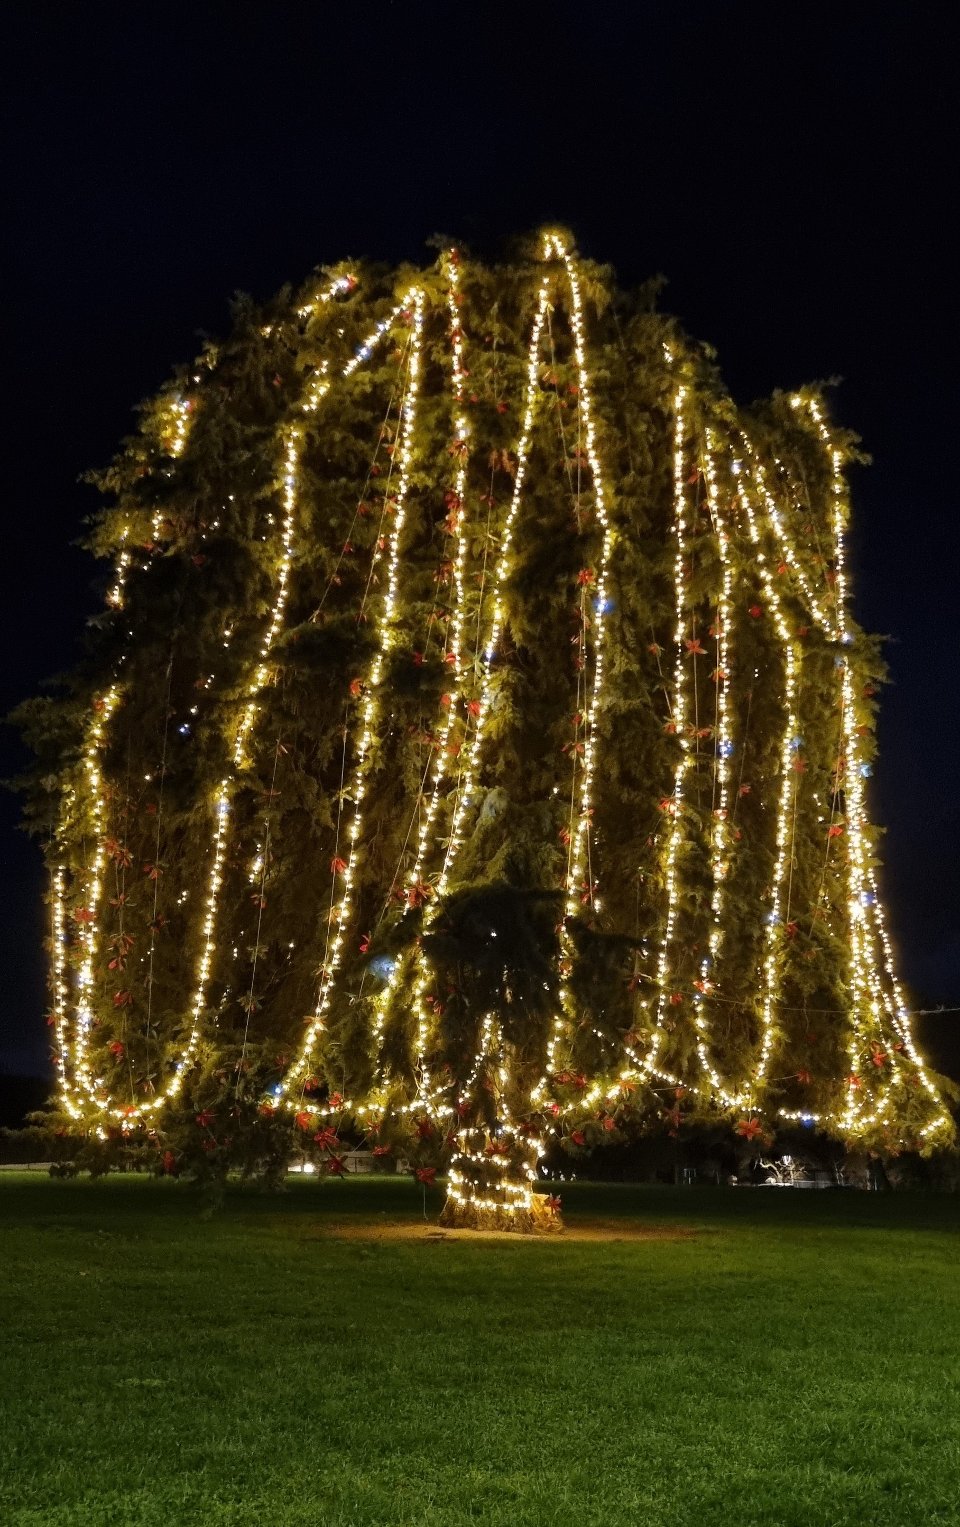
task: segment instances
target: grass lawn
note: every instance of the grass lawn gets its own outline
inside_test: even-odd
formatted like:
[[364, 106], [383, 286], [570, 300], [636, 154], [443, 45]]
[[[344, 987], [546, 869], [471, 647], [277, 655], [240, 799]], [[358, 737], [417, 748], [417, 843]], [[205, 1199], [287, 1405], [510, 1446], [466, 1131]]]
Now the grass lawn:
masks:
[[[237, 1190], [214, 1219], [203, 1221], [191, 1191], [173, 1182], [124, 1178], [95, 1183], [0, 1174], [3, 1321], [0, 1519], [7, 1527], [155, 1527], [178, 1524], [290, 1527], [460, 1527], [465, 1524], [709, 1527], [958, 1524], [960, 1512], [960, 1198], [569, 1185], [563, 1190], [569, 1240], [375, 1238], [372, 1227], [424, 1220], [420, 1191], [407, 1180], [298, 1181], [281, 1197]], [[597, 1220], [614, 1227], [610, 1240], [574, 1238]]]

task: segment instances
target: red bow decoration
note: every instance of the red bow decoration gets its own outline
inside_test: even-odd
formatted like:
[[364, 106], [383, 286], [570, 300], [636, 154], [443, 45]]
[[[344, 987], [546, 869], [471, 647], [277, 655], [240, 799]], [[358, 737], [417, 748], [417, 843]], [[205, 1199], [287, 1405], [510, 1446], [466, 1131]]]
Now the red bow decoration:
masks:
[[119, 1041], [115, 1041], [109, 1045], [110, 1052], [118, 1059], [122, 1058], [125, 1053], [125, 1047], [123, 1043]]
[[578, 1146], [584, 1146], [586, 1143], [586, 1139], [582, 1130], [578, 1129], [571, 1133], [570, 1138], [573, 1143]]
[[686, 640], [684, 644], [689, 654], [694, 655], [706, 655], [701, 645], [699, 638], [691, 640]]
[[436, 1176], [436, 1167], [417, 1167], [415, 1175], [417, 1181], [425, 1187], [434, 1185]]
[[311, 1113], [307, 1111], [300, 1111], [295, 1116], [295, 1124], [300, 1130], [307, 1131], [312, 1125], [313, 1121], [313, 1117]]
[[341, 874], [345, 872], [347, 868], [347, 861], [339, 856], [334, 856], [330, 862], [330, 869], [332, 874]]
[[763, 613], [762, 605], [754, 604], [749, 607], [748, 612], [752, 619], [759, 619]]
[[577, 577], [577, 586], [586, 587], [593, 585], [597, 579], [594, 570], [589, 568], [585, 568], [580, 570]]
[[326, 1167], [329, 1174], [337, 1176], [342, 1176], [346, 1174], [346, 1163], [344, 1157], [333, 1155], [327, 1159]]
[[132, 1004], [133, 999], [131, 991], [125, 990], [121, 990], [114, 993], [113, 1000], [113, 1004], [115, 1008], [123, 1008]]
[[340, 1145], [340, 1140], [335, 1130], [331, 1126], [326, 1126], [316, 1132], [313, 1138], [315, 1143], [322, 1149], [330, 1151], [334, 1149]]
[[215, 1113], [209, 1109], [205, 1109], [196, 1115], [195, 1120], [196, 1124], [202, 1128], [208, 1128], [215, 1118]]
[[745, 1118], [738, 1121], [736, 1128], [739, 1135], [745, 1139], [752, 1141], [761, 1133], [762, 1126], [759, 1120], [751, 1118]]

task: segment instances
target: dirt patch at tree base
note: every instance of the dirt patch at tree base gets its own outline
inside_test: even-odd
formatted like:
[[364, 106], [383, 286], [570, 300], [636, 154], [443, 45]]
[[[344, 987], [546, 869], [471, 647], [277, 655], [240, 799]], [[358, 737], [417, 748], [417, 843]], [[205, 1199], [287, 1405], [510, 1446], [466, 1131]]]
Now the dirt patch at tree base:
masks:
[[667, 1225], [626, 1225], [614, 1222], [566, 1225], [547, 1234], [523, 1233], [509, 1231], [444, 1227], [428, 1222], [422, 1224], [403, 1222], [378, 1224], [367, 1222], [324, 1227], [317, 1232], [318, 1238], [355, 1241], [432, 1243], [493, 1241], [502, 1243], [549, 1244], [577, 1242], [602, 1242], [611, 1244], [647, 1241], [675, 1241], [696, 1239], [698, 1232], [687, 1227]]

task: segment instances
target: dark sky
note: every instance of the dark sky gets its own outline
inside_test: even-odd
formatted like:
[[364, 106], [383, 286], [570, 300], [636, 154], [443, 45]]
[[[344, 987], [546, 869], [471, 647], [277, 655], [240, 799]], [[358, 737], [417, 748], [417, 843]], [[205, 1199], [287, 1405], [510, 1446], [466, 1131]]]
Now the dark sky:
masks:
[[[662, 302], [717, 348], [729, 385], [740, 399], [834, 374], [845, 379], [834, 409], [863, 436], [875, 464], [856, 478], [853, 552], [859, 619], [891, 637], [874, 812], [887, 826], [885, 884], [903, 969], [922, 1003], [960, 1004], [957, 597], [957, 246], [954, 225], [958, 152], [949, 5], [674, 0], [333, 4], [329, 0], [55, 5], [21, 0], [2, 9], [5, 188], [3, 536], [3, 711], [71, 661], [85, 616], [96, 608], [91, 567], [71, 543], [96, 500], [77, 475], [109, 459], [138, 401], [197, 349], [197, 332], [222, 330], [235, 288], [261, 296], [347, 254], [432, 259], [423, 242], [438, 230], [494, 252], [499, 238], [557, 219], [574, 228], [584, 253], [614, 263], [626, 283], [660, 272], [670, 279]], [[16, 801], [1, 800], [5, 883], [0, 909], [0, 1066], [22, 1071], [46, 1065], [39, 854], [15, 829]], [[960, 1017], [939, 1019], [925, 1030], [938, 1055], [960, 1065]], [[7, 733], [0, 772], [14, 773], [20, 754]]]

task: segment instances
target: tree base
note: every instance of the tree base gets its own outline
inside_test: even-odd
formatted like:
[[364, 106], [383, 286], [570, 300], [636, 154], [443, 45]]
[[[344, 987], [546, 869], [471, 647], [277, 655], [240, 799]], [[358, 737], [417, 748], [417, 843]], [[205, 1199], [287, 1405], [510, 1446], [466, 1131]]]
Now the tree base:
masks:
[[454, 1199], [448, 1196], [438, 1221], [444, 1228], [507, 1232], [521, 1234], [561, 1234], [564, 1228], [561, 1214], [548, 1195], [532, 1194], [529, 1206], [511, 1211], [500, 1207], [481, 1206], [467, 1199]]

